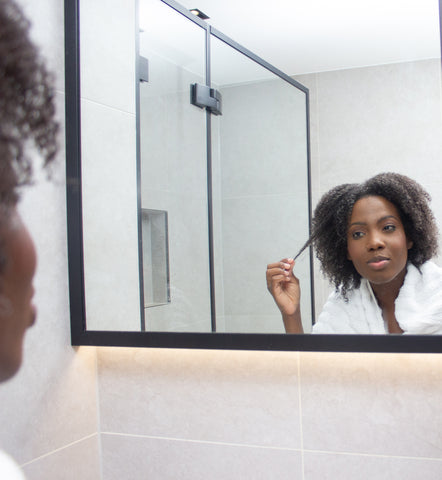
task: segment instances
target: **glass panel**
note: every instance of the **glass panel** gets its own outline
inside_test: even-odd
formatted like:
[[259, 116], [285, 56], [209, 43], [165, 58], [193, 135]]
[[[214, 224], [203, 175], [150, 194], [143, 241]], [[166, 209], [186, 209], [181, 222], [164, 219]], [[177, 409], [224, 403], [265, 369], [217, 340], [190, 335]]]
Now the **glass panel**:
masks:
[[141, 323], [140, 312], [137, 199], [136, 136], [135, 29], [135, 1], [109, 3], [105, 0], [90, 1], [82, 0], [79, 5], [81, 30], [80, 47], [81, 69], [81, 159], [84, 255], [84, 276], [87, 329], [92, 330], [139, 331]]
[[[293, 257], [308, 238], [309, 217], [308, 212], [308, 164], [306, 118], [306, 94], [213, 36], [211, 40], [212, 86], [222, 94], [223, 116], [212, 117], [214, 216], [217, 330], [231, 332], [283, 333], [284, 329], [279, 312], [266, 288], [265, 273], [267, 263], [286, 257]], [[311, 332], [311, 306], [310, 259], [307, 251], [297, 261], [295, 270], [301, 282], [302, 296], [302, 314], [305, 332]]]
[[[205, 82], [205, 30], [200, 27], [158, 0], [140, 0], [140, 55], [143, 59], [143, 75], [144, 81], [140, 85], [140, 119], [141, 203], [142, 209], [167, 211], [168, 223], [168, 264], [170, 287], [170, 298], [168, 302], [147, 308], [150, 302], [145, 299], [145, 328], [149, 331], [211, 331], [210, 285], [209, 276], [206, 121], [205, 111], [190, 104], [190, 84]], [[144, 277], [144, 285], [149, 285], [150, 274]], [[153, 257], [152, 262], [161, 261]]]

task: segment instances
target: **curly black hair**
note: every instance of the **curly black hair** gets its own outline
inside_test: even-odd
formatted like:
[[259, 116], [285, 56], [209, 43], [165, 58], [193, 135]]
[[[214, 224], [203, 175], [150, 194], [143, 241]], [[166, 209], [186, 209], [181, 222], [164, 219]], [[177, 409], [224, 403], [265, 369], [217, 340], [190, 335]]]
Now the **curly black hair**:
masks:
[[361, 277], [353, 265], [352, 261], [347, 258], [347, 237], [348, 225], [354, 204], [361, 198], [369, 196], [379, 196], [383, 197], [396, 206], [399, 213], [407, 239], [413, 241], [413, 246], [408, 252], [408, 261], [418, 268], [437, 253], [438, 247], [438, 230], [434, 216], [429, 206], [430, 196], [417, 182], [406, 176], [395, 173], [381, 173], [360, 184], [343, 184], [332, 189], [321, 198], [314, 212], [311, 236], [301, 250], [312, 244], [315, 249], [323, 272], [345, 299], [347, 292], [360, 286]]
[[51, 163], [56, 154], [58, 125], [55, 119], [54, 90], [52, 86], [52, 77], [47, 70], [37, 48], [29, 38], [29, 23], [13, 0], [0, 0], [0, 206], [15, 205], [18, 201], [20, 187], [32, 183], [32, 163], [26, 152], [28, 143], [32, 140], [42, 156], [45, 168]]

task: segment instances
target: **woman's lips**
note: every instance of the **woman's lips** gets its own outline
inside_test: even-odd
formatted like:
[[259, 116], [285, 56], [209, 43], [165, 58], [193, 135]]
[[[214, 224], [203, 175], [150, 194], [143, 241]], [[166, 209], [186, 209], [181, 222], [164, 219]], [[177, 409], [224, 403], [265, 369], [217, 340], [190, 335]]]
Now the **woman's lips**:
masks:
[[384, 257], [375, 257], [367, 262], [370, 267], [371, 268], [375, 270], [379, 270], [383, 268], [388, 264], [389, 260], [388, 258]]

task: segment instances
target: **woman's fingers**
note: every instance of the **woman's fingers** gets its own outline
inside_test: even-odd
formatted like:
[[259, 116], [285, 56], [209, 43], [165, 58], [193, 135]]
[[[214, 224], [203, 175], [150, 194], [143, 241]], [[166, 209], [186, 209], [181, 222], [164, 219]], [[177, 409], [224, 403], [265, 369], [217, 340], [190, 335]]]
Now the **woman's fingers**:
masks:
[[294, 315], [299, 308], [300, 294], [299, 279], [293, 274], [294, 260], [290, 258], [285, 258], [278, 262], [268, 264], [266, 273], [267, 287], [269, 291], [283, 315]]
[[271, 290], [279, 284], [283, 282], [287, 282], [291, 280], [292, 271], [294, 263], [293, 259], [283, 259], [281, 261], [269, 264], [267, 266], [266, 276], [268, 289]]
[[289, 268], [294, 265], [294, 260], [290, 258], [286, 258], [281, 260], [280, 261], [269, 264], [267, 266], [268, 269], [277, 268]]

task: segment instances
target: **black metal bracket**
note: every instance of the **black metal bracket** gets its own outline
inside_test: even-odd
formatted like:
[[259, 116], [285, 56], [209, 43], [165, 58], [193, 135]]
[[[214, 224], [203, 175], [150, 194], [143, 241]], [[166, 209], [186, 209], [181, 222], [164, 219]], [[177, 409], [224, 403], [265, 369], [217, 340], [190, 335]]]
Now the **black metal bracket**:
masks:
[[149, 63], [148, 59], [140, 55], [138, 58], [138, 60], [139, 78], [140, 82], [149, 82]]
[[191, 104], [192, 104], [200, 108], [206, 108], [207, 110], [215, 115], [222, 115], [222, 96], [220, 92], [214, 89], [202, 84], [194, 83], [196, 84], [191, 84]]

